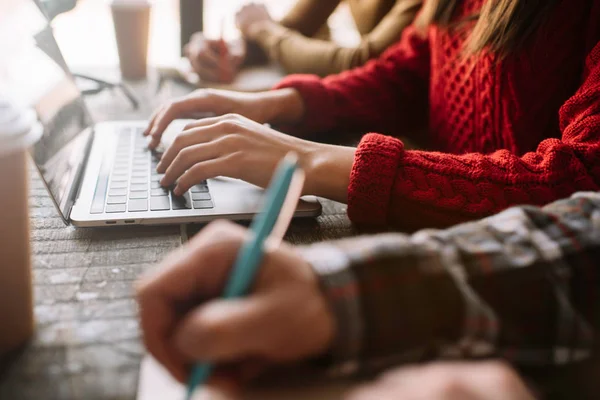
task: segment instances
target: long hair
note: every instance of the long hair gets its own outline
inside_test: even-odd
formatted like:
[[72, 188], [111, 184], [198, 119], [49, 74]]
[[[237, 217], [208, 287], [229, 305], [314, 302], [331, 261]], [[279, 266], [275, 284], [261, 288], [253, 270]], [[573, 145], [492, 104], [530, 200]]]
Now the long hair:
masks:
[[502, 57], [507, 55], [521, 48], [541, 26], [559, 0], [487, 0], [477, 14], [457, 21], [454, 17], [457, 8], [462, 0], [425, 0], [422, 10], [415, 22], [417, 27], [424, 30], [432, 23], [450, 29], [458, 29], [465, 26], [470, 26], [464, 50], [468, 54], [474, 54], [486, 50], [496, 53]]

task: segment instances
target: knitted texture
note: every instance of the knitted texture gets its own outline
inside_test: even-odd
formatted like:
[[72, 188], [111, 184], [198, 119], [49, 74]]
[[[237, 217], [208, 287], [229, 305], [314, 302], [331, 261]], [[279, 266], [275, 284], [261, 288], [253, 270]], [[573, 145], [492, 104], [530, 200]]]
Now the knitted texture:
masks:
[[[411, 27], [406, 30], [401, 41], [378, 59], [361, 68], [323, 79], [300, 75], [288, 77], [278, 87], [295, 87], [306, 102], [305, 122], [294, 128], [300, 133], [304, 131], [352, 130], [384, 133], [366, 135], [358, 146], [349, 189], [348, 214], [356, 224], [387, 225], [413, 230], [424, 226], [444, 226], [492, 214], [510, 206], [520, 204], [540, 205], [568, 196], [577, 190], [600, 190], [600, 0], [577, 1], [562, 0], [550, 17], [525, 47], [501, 60], [488, 52], [475, 56], [465, 56], [463, 52], [465, 31], [449, 31], [433, 26], [423, 35]], [[433, 151], [406, 150], [399, 138], [422, 124], [424, 115], [428, 115], [428, 141]], [[464, 0], [455, 18], [471, 15], [479, 9], [485, 0]]]

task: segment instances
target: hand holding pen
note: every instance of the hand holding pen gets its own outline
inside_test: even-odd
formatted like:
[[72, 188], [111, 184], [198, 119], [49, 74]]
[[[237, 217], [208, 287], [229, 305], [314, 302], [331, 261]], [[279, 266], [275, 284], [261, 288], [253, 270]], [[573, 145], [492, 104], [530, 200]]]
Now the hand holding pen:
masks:
[[218, 42], [219, 72], [219, 82], [224, 83], [229, 83], [233, 80], [234, 74], [229, 62], [230, 56], [228, 46], [225, 40], [225, 19], [222, 19], [220, 27], [220, 38]]
[[199, 76], [202, 81], [206, 82], [227, 83], [231, 83], [235, 77], [245, 57], [245, 46], [243, 41], [237, 41], [229, 42], [225, 40], [224, 33], [224, 23], [222, 23], [219, 37], [215, 39], [210, 39], [200, 32], [193, 35], [189, 42], [184, 48], [184, 53], [190, 62], [193, 69]]
[[[267, 202], [271, 210], [282, 209], [277, 213], [264, 213], [254, 221], [251, 232], [231, 223], [218, 222], [208, 226], [182, 249], [169, 256], [156, 271], [141, 281], [138, 287], [138, 297], [144, 341], [150, 353], [180, 381], [186, 383], [190, 377], [190, 365], [198, 363], [204, 374], [198, 383], [208, 378], [205, 384], [227, 390], [236, 390], [267, 366], [309, 358], [326, 352], [333, 338], [335, 329], [333, 317], [319, 288], [317, 278], [308, 262], [286, 244], [277, 245], [286, 229], [300, 193], [292, 186], [280, 207], [273, 208], [272, 196]], [[237, 289], [249, 289], [247, 296], [227, 299], [222, 298], [232, 287], [234, 280], [243, 284]], [[260, 249], [256, 271], [252, 273], [250, 253], [252, 249]], [[263, 241], [265, 232], [270, 232], [269, 239]], [[235, 270], [247, 272], [236, 274]]]

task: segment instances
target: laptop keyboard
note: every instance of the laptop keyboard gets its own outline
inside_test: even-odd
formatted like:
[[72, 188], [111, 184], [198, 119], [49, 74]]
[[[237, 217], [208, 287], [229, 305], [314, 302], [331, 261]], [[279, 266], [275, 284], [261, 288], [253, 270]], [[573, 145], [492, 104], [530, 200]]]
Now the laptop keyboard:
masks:
[[108, 154], [103, 158], [90, 213], [95, 214], [107, 213], [114, 214], [129, 212], [164, 211], [175, 210], [212, 209], [214, 206], [207, 182], [205, 181], [191, 188], [188, 192], [181, 196], [175, 196], [170, 188], [163, 188], [160, 184], [163, 175], [156, 172], [156, 167], [160, 159], [160, 155], [147, 149], [147, 141], [141, 128], [122, 128], [115, 151], [116, 155], [112, 163]]

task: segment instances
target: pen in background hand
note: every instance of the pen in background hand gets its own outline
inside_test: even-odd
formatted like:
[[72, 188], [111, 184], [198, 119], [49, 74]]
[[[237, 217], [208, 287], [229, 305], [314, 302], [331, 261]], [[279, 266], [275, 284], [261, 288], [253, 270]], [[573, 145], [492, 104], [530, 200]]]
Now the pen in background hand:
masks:
[[227, 43], [225, 40], [225, 16], [221, 20], [220, 30], [219, 49], [219, 79], [220, 83], [226, 83], [231, 81], [232, 79], [231, 73], [228, 71], [230, 66], [228, 62], [229, 54]]
[[[238, 298], [247, 294], [254, 280], [263, 258], [265, 252], [270, 248], [276, 248], [281, 241], [294, 214], [304, 183], [304, 173], [298, 166], [297, 156], [293, 153], [289, 153], [280, 163], [267, 190], [263, 210], [253, 221], [250, 227], [251, 234], [242, 246], [233, 265], [222, 298]], [[200, 363], [194, 367], [189, 381], [185, 400], [191, 400], [197, 386], [204, 383], [212, 373], [212, 365], [208, 363]]]

